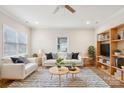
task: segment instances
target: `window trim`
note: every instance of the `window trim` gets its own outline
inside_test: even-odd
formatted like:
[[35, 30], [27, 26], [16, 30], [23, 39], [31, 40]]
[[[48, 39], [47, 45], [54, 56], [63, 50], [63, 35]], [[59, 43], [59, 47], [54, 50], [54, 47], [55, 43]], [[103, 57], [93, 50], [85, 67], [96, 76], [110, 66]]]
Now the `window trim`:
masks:
[[[11, 27], [5, 24], [3, 24], [2, 29], [2, 58], [10, 57], [14, 56], [18, 56], [27, 55], [28, 53], [28, 36], [25, 31], [26, 37], [26, 43], [27, 41], [26, 48], [26, 52], [24, 53], [19, 53], [19, 48], [18, 50], [19, 46], [18, 41], [17, 36], [18, 38], [18, 33], [20, 33], [20, 32], [15, 30]], [[13, 55], [5, 56], [4, 52], [6, 51], [4, 51], [5, 45], [5, 41], [4, 37], [5, 39], [4, 35], [4, 31], [7, 27], [8, 28], [16, 32], [16, 41], [17, 45], [16, 49], [17, 47], [16, 51], [16, 55]]]
[[58, 36], [56, 41], [57, 43], [56, 48], [57, 46], [56, 50], [57, 48], [57, 52], [61, 52], [62, 51], [58, 51], [58, 38], [67, 38], [67, 51], [66, 52], [70, 51], [69, 50], [69, 37], [67, 36]]

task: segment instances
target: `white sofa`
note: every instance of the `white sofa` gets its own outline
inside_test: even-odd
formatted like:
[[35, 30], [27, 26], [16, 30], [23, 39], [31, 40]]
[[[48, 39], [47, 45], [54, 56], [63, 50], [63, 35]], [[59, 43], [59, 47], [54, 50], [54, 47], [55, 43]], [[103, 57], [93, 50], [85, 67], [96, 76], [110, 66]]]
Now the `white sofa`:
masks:
[[36, 70], [37, 70], [38, 66], [38, 64], [36, 62], [36, 58], [29, 58], [27, 59], [31, 62], [26, 64], [22, 63], [16, 63], [16, 64], [11, 61], [11, 59], [4, 59], [4, 63], [2, 64], [1, 71], [1, 79], [13, 79], [13, 80], [17, 79], [21, 80], [19, 79], [24, 79], [29, 75]]
[[[83, 61], [80, 55], [78, 55], [78, 59], [66, 59], [66, 54], [64, 54], [64, 60], [65, 66], [71, 66], [72, 63], [75, 63], [77, 67], [78, 66], [83, 66]], [[56, 60], [57, 59], [49, 59], [48, 61], [45, 55], [42, 57], [42, 65], [45, 66], [55, 66]], [[63, 57], [62, 56], [62, 58], [63, 58]]]

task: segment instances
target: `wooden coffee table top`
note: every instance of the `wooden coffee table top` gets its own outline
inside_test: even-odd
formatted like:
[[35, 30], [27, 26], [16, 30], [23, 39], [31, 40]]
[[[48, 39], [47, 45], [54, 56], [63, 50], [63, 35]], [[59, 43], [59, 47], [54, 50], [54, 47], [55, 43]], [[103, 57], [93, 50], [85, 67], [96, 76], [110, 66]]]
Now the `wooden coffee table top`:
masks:
[[69, 73], [74, 74], [76, 74], [80, 72], [80, 69], [78, 67], [74, 67], [77, 69], [74, 71], [69, 71]]
[[68, 73], [69, 71], [67, 67], [61, 67], [61, 70], [58, 69], [58, 67], [51, 67], [49, 70], [50, 73], [52, 74], [59, 75], [63, 75]]

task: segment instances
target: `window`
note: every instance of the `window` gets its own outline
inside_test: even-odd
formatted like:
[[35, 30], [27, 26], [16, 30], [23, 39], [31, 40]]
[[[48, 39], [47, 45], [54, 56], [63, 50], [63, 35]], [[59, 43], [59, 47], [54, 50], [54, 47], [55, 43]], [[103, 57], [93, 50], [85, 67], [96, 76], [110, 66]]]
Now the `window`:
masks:
[[58, 44], [57, 48], [58, 52], [67, 52], [67, 37], [59, 37], [58, 40]]
[[18, 46], [19, 52], [20, 53], [26, 53], [27, 42], [27, 38], [25, 37], [27, 37], [25, 33], [19, 33], [18, 36], [18, 44], [19, 48]]
[[27, 37], [26, 33], [22, 32], [19, 32], [15, 31], [12, 29], [6, 26], [4, 26], [3, 33], [3, 56], [7, 56], [18, 55], [24, 53], [22, 54], [26, 53], [27, 47]]

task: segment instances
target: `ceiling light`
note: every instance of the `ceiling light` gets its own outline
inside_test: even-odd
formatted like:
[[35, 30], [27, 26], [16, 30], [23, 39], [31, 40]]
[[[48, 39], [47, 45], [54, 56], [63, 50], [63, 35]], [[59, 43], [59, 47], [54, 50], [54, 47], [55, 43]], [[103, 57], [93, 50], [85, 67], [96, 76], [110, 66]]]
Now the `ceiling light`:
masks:
[[35, 24], [39, 24], [38, 20], [37, 22], [36, 20]]
[[87, 26], [89, 23], [90, 25], [90, 21], [86, 21]]

